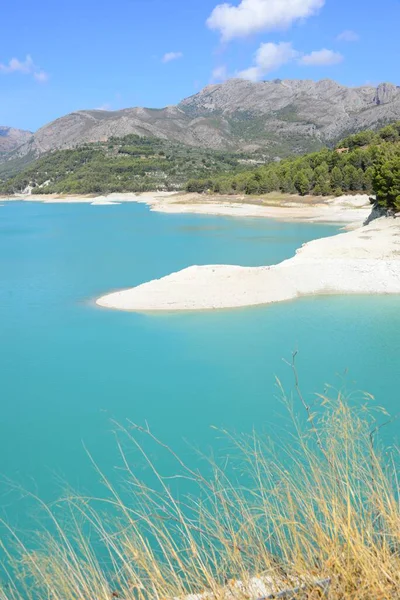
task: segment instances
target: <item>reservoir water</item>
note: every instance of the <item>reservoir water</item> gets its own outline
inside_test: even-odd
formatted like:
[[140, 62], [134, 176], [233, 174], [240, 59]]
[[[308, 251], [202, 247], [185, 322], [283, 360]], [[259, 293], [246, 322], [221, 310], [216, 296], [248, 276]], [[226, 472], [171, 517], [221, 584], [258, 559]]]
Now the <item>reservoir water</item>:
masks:
[[[225, 427], [233, 431], [268, 430], [278, 423], [279, 404], [274, 376], [279, 377], [290, 394], [293, 387], [292, 374], [283, 359], [289, 359], [293, 350], [299, 350], [299, 375], [305, 395], [323, 391], [326, 383], [349, 390], [356, 402], [364, 390], [376, 396], [377, 402], [395, 414], [398, 410], [400, 331], [399, 297], [321, 297], [250, 309], [209, 312], [151, 315], [103, 310], [94, 306], [94, 298], [113, 290], [133, 286], [194, 264], [236, 264], [254, 266], [273, 264], [293, 256], [297, 248], [311, 239], [336, 234], [338, 226], [288, 223], [263, 220], [151, 213], [145, 205], [100, 206], [9, 202], [0, 207], [0, 367], [1, 371], [0, 474], [49, 500], [57, 496], [65, 481], [82, 490], [94, 491], [99, 479], [88, 459], [85, 447], [106, 472], [117, 464], [113, 421], [131, 420], [143, 425], [147, 421], [155, 433], [179, 452], [188, 452], [188, 444], [206, 453], [215, 445], [215, 433], [209, 426]], [[22, 526], [24, 519], [23, 507], [8, 490], [8, 482], [1, 483], [0, 505], [3, 515]], [[399, 425], [395, 423], [386, 434], [396, 439]]]

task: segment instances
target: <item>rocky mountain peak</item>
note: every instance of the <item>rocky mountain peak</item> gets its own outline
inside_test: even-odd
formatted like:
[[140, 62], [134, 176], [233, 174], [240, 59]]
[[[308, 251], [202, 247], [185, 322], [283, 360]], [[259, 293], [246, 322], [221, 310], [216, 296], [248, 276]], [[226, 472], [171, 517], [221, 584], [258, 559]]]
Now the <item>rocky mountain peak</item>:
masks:
[[[111, 137], [122, 137], [128, 134], [157, 137], [196, 146], [224, 150], [251, 150], [261, 149], [270, 157], [285, 156], [292, 153], [306, 152], [337, 141], [350, 133], [370, 128], [376, 128], [400, 118], [400, 88], [390, 83], [383, 83], [378, 86], [347, 87], [329, 79], [319, 81], [279, 79], [255, 82], [238, 79], [232, 79], [223, 83], [210, 85], [177, 105], [161, 109], [131, 108], [113, 112], [92, 110], [75, 112], [46, 125], [37, 131], [31, 139], [28, 131], [12, 155], [19, 157], [27, 155], [36, 156], [55, 149], [75, 147], [80, 144], [107, 140]], [[0, 141], [8, 137], [0, 134]]]
[[392, 102], [400, 93], [400, 87], [396, 86], [391, 83], [382, 83], [377, 86], [376, 90], [376, 94], [374, 100], [377, 105], [386, 104]]

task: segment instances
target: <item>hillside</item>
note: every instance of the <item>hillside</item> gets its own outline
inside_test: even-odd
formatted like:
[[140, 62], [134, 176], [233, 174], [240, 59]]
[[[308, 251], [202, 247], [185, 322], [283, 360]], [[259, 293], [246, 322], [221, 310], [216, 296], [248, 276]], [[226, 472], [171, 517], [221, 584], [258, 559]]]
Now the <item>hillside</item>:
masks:
[[83, 145], [76, 149], [54, 151], [40, 158], [16, 175], [8, 179], [0, 174], [0, 192], [4, 194], [20, 193], [29, 187], [36, 193], [63, 193], [70, 194], [103, 193], [123, 191], [139, 192], [157, 189], [168, 190], [182, 189], [190, 177], [210, 177], [221, 171], [229, 173], [247, 169], [256, 162], [265, 162], [261, 156], [253, 155], [250, 163], [245, 154], [223, 152], [192, 147], [155, 138], [144, 138], [134, 135], [129, 135], [122, 138], [112, 138], [108, 141]]
[[246, 151], [262, 148], [273, 157], [315, 150], [335, 142], [345, 135], [369, 128], [374, 129], [400, 118], [400, 87], [385, 82], [376, 87], [368, 86], [349, 88], [330, 80], [316, 82], [309, 80], [277, 80], [254, 83], [236, 78], [221, 84], [211, 85], [177, 105], [161, 109], [131, 108], [118, 111], [86, 110], [74, 112], [42, 127], [27, 141], [8, 155], [7, 159], [17, 159], [28, 156], [32, 159], [52, 150], [71, 148], [84, 143], [103, 142], [113, 137], [122, 137], [129, 134], [154, 137], [199, 147], [234, 151], [241, 150]]
[[260, 152], [246, 153], [232, 153], [194, 147], [154, 138], [129, 135], [122, 138], [112, 138], [107, 142], [86, 144], [74, 149], [50, 152], [12, 176], [0, 175], [0, 193], [7, 194], [20, 193], [29, 188], [36, 194], [58, 193], [75, 194], [148, 191], [155, 190], [177, 190], [186, 188], [187, 192], [232, 194], [241, 193], [256, 195], [276, 191], [288, 194], [339, 195], [350, 192], [373, 193], [375, 166], [394, 151], [396, 157], [400, 147], [400, 121], [375, 132], [369, 129], [339, 141], [335, 149], [324, 148], [319, 151], [278, 161], [272, 161]]
[[0, 126], [0, 159], [4, 155], [10, 153], [20, 146], [24, 144], [31, 138], [33, 134], [31, 132], [27, 131], [4, 126]]
[[325, 149], [303, 156], [270, 163], [255, 169], [250, 169], [239, 174], [221, 173], [212, 178], [190, 180], [187, 185], [187, 192], [207, 192], [228, 194], [243, 193], [254, 195], [278, 191], [288, 194], [339, 195], [350, 192], [371, 193], [382, 186], [375, 181], [377, 164], [383, 165], [388, 161], [394, 161], [388, 171], [388, 193], [398, 188], [400, 180], [396, 179], [398, 166], [400, 162], [400, 121], [376, 132], [367, 130], [341, 140], [334, 149]]

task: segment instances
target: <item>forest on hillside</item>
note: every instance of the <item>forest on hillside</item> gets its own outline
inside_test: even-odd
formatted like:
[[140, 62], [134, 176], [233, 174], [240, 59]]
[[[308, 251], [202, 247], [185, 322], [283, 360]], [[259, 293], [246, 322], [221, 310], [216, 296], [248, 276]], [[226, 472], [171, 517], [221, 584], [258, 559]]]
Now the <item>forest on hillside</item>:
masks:
[[[191, 179], [187, 184], [186, 188], [189, 192], [229, 194], [244, 193], [251, 195], [264, 194], [275, 191], [291, 194], [327, 196], [358, 192], [370, 194], [377, 192], [377, 187], [387, 186], [388, 190], [384, 193], [389, 194], [389, 189], [397, 185], [400, 195], [400, 185], [398, 173], [400, 158], [400, 121], [376, 132], [368, 130], [349, 136], [338, 143], [334, 149], [327, 148], [303, 156], [266, 164], [258, 168], [236, 173], [220, 173], [214, 177], [205, 179]], [[386, 170], [386, 175], [382, 176], [382, 169]]]
[[15, 175], [8, 177], [0, 172], [0, 192], [7, 194], [21, 193], [29, 186], [37, 194], [61, 193], [66, 194], [78, 194], [124, 192], [140, 192], [158, 189], [165, 190], [182, 190], [190, 177], [209, 178], [220, 172], [229, 173], [233, 172], [237, 173], [251, 165], [260, 164], [265, 160], [261, 154], [254, 155], [217, 151], [189, 146], [157, 138], [143, 137], [131, 134], [121, 138], [111, 138], [106, 142], [86, 144], [76, 148], [56, 151], [45, 155]]
[[65, 194], [103, 194], [115, 192], [141, 192], [157, 190], [177, 191], [185, 189], [189, 192], [220, 194], [237, 194], [260, 195], [276, 191], [287, 194], [327, 196], [348, 193], [377, 194], [378, 202], [383, 206], [400, 210], [400, 121], [375, 132], [368, 130], [346, 137], [332, 149], [327, 148], [301, 156], [266, 163], [262, 153], [247, 154], [216, 151], [189, 146], [160, 139], [130, 135], [120, 138], [112, 138], [106, 142], [86, 144], [76, 148], [52, 152], [37, 160], [14, 176], [0, 175], [0, 193], [9, 195], [22, 192], [29, 188], [36, 194], [60, 193]]

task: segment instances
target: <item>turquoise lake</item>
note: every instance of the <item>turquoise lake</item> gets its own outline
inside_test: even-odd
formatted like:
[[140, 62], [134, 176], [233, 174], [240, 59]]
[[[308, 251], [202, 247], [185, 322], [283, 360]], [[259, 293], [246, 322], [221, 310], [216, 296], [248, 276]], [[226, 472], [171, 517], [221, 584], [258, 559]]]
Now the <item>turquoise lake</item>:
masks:
[[[56, 497], [65, 482], [84, 490], [93, 490], [99, 481], [85, 452], [84, 445], [104, 470], [112, 470], [117, 461], [112, 419], [122, 422], [128, 418], [142, 425], [147, 421], [155, 433], [179, 452], [189, 452], [187, 443], [207, 453], [215, 444], [214, 426], [240, 431], [275, 429], [281, 410], [274, 378], [278, 376], [290, 394], [293, 387], [292, 374], [283, 359], [290, 359], [293, 350], [299, 350], [298, 368], [304, 394], [322, 392], [326, 383], [349, 390], [357, 401], [364, 390], [374, 395], [379, 403], [393, 413], [398, 412], [400, 333], [399, 298], [395, 296], [375, 297], [320, 297], [242, 310], [154, 315], [109, 311], [95, 307], [95, 298], [116, 289], [133, 286], [194, 264], [235, 264], [256, 266], [276, 263], [293, 255], [298, 247], [309, 240], [337, 233], [337, 226], [285, 223], [263, 220], [151, 213], [145, 205], [100, 206], [11, 202], [0, 206], [0, 359], [1, 377], [0, 474], [33, 490], [46, 500]], [[22, 525], [24, 519], [22, 506], [8, 490], [6, 482], [1, 485], [0, 506], [4, 515]], [[389, 428], [391, 439], [397, 439], [398, 423]]]

